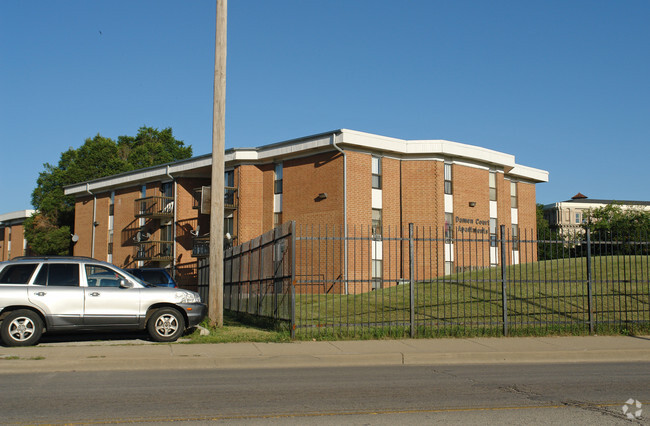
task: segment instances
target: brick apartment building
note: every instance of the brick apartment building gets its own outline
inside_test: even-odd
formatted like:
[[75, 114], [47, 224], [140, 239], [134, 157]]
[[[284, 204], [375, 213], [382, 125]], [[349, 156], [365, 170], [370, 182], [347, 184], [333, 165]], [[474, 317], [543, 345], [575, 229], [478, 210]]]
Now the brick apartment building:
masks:
[[[548, 181], [548, 172], [516, 164], [514, 156], [479, 147], [441, 140], [403, 140], [343, 129], [259, 147], [228, 149], [225, 154], [225, 243], [237, 244], [250, 240], [282, 223], [294, 220], [298, 226], [325, 225], [336, 227], [379, 230], [391, 227], [399, 229], [412, 223], [416, 226], [459, 228], [494, 236], [500, 224], [516, 233], [519, 228], [533, 230], [536, 226], [535, 184]], [[211, 154], [67, 186], [64, 194], [76, 196], [75, 233], [78, 237], [73, 253], [103, 259], [123, 267], [141, 265], [173, 267], [180, 285], [190, 287], [195, 286], [197, 265], [208, 253], [209, 216], [202, 207], [202, 188], [210, 186]], [[510, 262], [533, 261], [536, 254], [529, 252], [527, 260], [514, 253]], [[383, 250], [373, 247], [373, 256], [381, 258]], [[454, 266], [454, 259], [445, 259], [449, 272]], [[490, 253], [493, 263], [499, 262], [495, 253]]]
[[8, 260], [20, 256], [29, 255], [29, 250], [27, 242], [24, 235], [24, 231], [23, 222], [34, 213], [34, 210], [21, 210], [9, 213], [0, 214], [0, 261]]

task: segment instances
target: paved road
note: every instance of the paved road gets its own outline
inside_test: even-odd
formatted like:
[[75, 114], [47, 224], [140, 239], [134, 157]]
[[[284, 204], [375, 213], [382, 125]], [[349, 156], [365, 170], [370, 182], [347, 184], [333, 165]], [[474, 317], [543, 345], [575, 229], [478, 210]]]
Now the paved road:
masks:
[[428, 424], [436, 423], [473, 424], [497, 423], [514, 424], [646, 424], [644, 418], [630, 422], [624, 418], [621, 407], [630, 397], [645, 402], [650, 415], [650, 362], [621, 363], [476, 365], [339, 367], [315, 368], [230, 369], [48, 372], [3, 374], [0, 389], [0, 422], [26, 424], [49, 423], [81, 424], [126, 423], [160, 424], [169, 422], [202, 423], [213, 421], [241, 424]]

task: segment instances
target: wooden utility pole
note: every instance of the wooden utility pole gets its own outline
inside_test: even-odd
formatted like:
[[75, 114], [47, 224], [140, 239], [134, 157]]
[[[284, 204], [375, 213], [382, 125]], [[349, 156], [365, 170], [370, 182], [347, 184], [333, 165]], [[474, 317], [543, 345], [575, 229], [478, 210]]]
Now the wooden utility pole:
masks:
[[225, 123], [226, 64], [227, 42], [227, 0], [216, 0], [216, 22], [213, 115], [212, 156], [210, 227], [209, 282], [208, 314], [211, 325], [219, 327], [223, 326], [223, 290], [224, 200], [224, 181]]

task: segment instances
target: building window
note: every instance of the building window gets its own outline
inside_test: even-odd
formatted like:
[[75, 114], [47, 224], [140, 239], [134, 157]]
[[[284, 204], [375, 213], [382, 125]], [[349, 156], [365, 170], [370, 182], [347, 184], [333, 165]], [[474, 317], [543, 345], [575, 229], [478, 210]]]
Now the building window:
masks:
[[490, 201], [497, 201], [496, 177], [496, 172], [489, 172], [489, 196]]
[[510, 186], [511, 190], [511, 206], [512, 208], [516, 208], [518, 207], [517, 192], [517, 186], [516, 182], [511, 182]]
[[453, 237], [453, 213], [445, 213], [445, 221], [444, 232], [445, 242], [449, 243], [452, 241]]
[[171, 182], [166, 182], [161, 184], [161, 192], [163, 196], [168, 197], [172, 197], [173, 195], [173, 183]]
[[452, 165], [450, 164], [444, 164], [444, 190], [445, 194], [452, 194]]
[[451, 275], [453, 271], [454, 267], [454, 263], [451, 261], [445, 261], [445, 275]]
[[283, 164], [278, 162], [275, 166], [275, 171], [274, 192], [276, 194], [282, 194], [283, 192]]
[[372, 189], [382, 189], [382, 178], [381, 161], [381, 157], [372, 156]]
[[513, 223], [512, 228], [512, 235], [511, 233], [512, 241], [512, 250], [519, 250], [518, 230], [518, 225]]
[[575, 222], [576, 224], [580, 224], [581, 222], [581, 216], [580, 218], [581, 214], [578, 212], [576, 212], [575, 215]]
[[232, 170], [228, 170], [230, 171], [226, 171], [224, 177], [224, 186], [229, 187], [234, 187], [234, 171]]
[[380, 289], [382, 286], [382, 277], [383, 261], [374, 259], [372, 261], [372, 290]]
[[277, 212], [275, 213], [274, 214], [274, 227], [280, 226], [282, 223], [282, 214], [281, 212]]
[[491, 247], [496, 247], [497, 245], [497, 219], [495, 218], [490, 218], [489, 230], [490, 234], [490, 243]]
[[382, 210], [380, 209], [372, 209], [372, 236], [375, 238], [380, 238], [382, 234]]

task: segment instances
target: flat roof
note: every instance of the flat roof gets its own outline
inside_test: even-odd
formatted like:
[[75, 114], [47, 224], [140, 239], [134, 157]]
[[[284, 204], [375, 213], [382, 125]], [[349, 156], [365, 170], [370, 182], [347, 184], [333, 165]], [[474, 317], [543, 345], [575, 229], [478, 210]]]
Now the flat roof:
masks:
[[13, 222], [18, 222], [23, 221], [31, 216], [36, 210], [32, 210], [29, 209], [25, 210], [21, 210], [3, 214], [0, 214], [0, 225], [4, 225]]
[[[435, 158], [439, 159], [452, 158], [464, 159], [502, 168], [510, 175], [535, 182], [548, 182], [548, 171], [516, 164], [514, 156], [485, 148], [444, 140], [405, 140], [345, 129], [331, 131], [252, 148], [230, 148], [225, 151], [226, 168], [245, 163], [263, 164], [285, 158], [332, 150], [336, 147], [375, 151], [404, 158]], [[169, 178], [180, 175], [189, 175], [211, 169], [212, 155], [207, 154], [188, 159], [118, 174], [70, 185], [64, 187], [64, 195], [73, 195], [90, 194], [128, 185], [135, 185], [153, 180]]]

